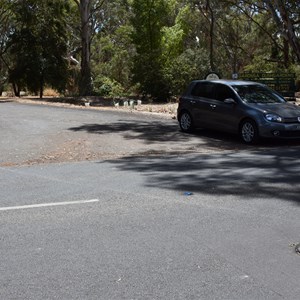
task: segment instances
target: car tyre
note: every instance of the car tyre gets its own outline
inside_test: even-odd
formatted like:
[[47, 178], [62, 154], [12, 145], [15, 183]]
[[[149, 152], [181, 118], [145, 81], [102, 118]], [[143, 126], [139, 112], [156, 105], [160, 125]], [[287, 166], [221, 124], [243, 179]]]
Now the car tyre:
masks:
[[188, 133], [192, 132], [194, 129], [193, 121], [190, 113], [186, 111], [184, 111], [180, 114], [179, 119], [179, 124], [182, 131]]
[[258, 142], [259, 138], [258, 129], [256, 124], [253, 120], [249, 119], [242, 121], [240, 128], [240, 136], [243, 142], [247, 144], [255, 144]]

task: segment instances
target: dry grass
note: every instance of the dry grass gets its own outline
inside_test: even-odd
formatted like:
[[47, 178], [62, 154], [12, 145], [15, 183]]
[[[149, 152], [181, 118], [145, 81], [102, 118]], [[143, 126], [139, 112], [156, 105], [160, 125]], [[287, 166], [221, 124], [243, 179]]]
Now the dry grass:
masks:
[[43, 93], [44, 96], [47, 97], [59, 97], [60, 95], [57, 91], [51, 88], [46, 88]]

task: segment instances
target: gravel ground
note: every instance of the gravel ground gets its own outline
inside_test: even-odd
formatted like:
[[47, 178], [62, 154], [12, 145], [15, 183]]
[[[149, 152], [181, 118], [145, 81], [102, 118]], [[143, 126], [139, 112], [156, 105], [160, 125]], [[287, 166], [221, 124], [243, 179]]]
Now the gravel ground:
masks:
[[[177, 129], [175, 117], [178, 104], [140, 105], [133, 108], [127, 107], [106, 107], [80, 106], [71, 104], [42, 101], [35, 99], [7, 99], [1, 98], [0, 102], [5, 103], [1, 108], [1, 134], [2, 138], [0, 142], [1, 152], [0, 167], [76, 161], [119, 158], [133, 155], [142, 156], [157, 155], [185, 151], [188, 145], [184, 143], [177, 143], [178, 138], [183, 138]], [[27, 105], [18, 107], [14, 106], [16, 102]], [[106, 111], [99, 120], [99, 111]], [[63, 109], [55, 110], [56, 106]], [[183, 137], [190, 140], [191, 136]], [[42, 109], [43, 104], [47, 109]], [[163, 118], [168, 119], [166, 123]], [[160, 139], [163, 133], [164, 138]], [[124, 114], [129, 114], [126, 118]], [[140, 116], [145, 113], [145, 117]]]

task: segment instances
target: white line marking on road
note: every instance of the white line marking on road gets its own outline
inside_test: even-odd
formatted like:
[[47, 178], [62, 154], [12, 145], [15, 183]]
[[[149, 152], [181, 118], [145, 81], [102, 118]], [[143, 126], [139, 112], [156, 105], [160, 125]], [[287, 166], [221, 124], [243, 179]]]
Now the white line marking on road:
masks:
[[0, 207], [0, 211], [17, 210], [27, 209], [36, 208], [46, 207], [57, 206], [62, 206], [80, 204], [84, 204], [88, 203], [99, 202], [99, 199], [93, 199], [89, 200], [81, 200], [77, 201], [61, 202], [46, 203], [38, 204], [26, 205], [20, 206], [4, 207]]

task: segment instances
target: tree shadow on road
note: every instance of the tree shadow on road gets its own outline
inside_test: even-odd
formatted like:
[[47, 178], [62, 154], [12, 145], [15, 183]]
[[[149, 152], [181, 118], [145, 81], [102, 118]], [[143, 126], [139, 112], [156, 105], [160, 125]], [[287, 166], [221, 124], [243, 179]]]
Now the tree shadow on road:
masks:
[[[146, 178], [146, 185], [151, 187], [216, 195], [234, 195], [252, 198], [257, 197], [277, 198], [291, 201], [300, 202], [300, 160], [299, 156], [300, 150], [300, 141], [280, 141], [272, 140], [262, 141], [258, 146], [249, 146], [242, 144], [236, 136], [207, 130], [200, 130], [191, 135], [180, 132], [175, 122], [152, 121], [138, 122], [125, 120], [109, 124], [89, 124], [69, 129], [75, 131], [85, 131], [92, 134], [100, 134], [115, 133], [122, 134], [125, 139], [139, 139], [150, 145], [155, 142], [167, 145], [172, 143], [186, 145], [183, 150], [171, 153], [166, 146], [166, 151], [150, 151], [119, 159], [110, 161], [120, 169], [126, 171], [138, 172]], [[197, 151], [197, 147], [206, 151]], [[195, 151], [190, 151], [193, 144]], [[148, 154], [155, 154], [154, 157]]]
[[121, 120], [113, 123], [95, 124], [85, 124], [81, 126], [69, 128], [69, 130], [76, 132], [84, 132], [92, 134], [105, 135], [105, 134], [114, 133], [122, 135], [126, 139], [132, 140], [136, 139], [141, 140], [146, 144], [151, 144], [157, 142], [161, 143], [188, 142], [193, 142], [203, 146], [228, 150], [243, 149], [251, 150], [255, 149], [281, 147], [288, 147], [300, 146], [300, 140], [296, 141], [264, 140], [260, 144], [255, 146], [251, 146], [243, 144], [236, 135], [209, 130], [204, 129], [198, 130], [193, 134], [187, 134], [180, 131], [176, 121], [164, 120], [154, 120], [136, 121]]
[[125, 121], [114, 122], [116, 123], [94, 124], [87, 124], [77, 127], [70, 128], [70, 130], [77, 132], [82, 131], [93, 134], [100, 134], [115, 133], [122, 134], [124, 138], [129, 139], [140, 139], [150, 143], [155, 141], [159, 142], [163, 142], [167, 139], [171, 140], [176, 139], [184, 139], [184, 136], [180, 137], [178, 134], [178, 132], [176, 124], [168, 122], [168, 125], [160, 121], [155, 121], [151, 122], [147, 121], [132, 122], [124, 120]]
[[282, 151], [275, 150], [265, 151], [259, 151], [227, 152], [216, 154], [207, 154], [195, 155], [187, 154], [178, 156], [150, 157], [130, 157], [109, 161], [124, 171], [138, 172], [147, 179], [145, 181], [148, 187], [153, 187], [181, 191], [192, 191], [190, 192], [212, 195], [229, 195], [242, 196], [245, 198], [257, 198], [261, 197], [294, 201], [300, 204], [300, 166], [299, 149], [289, 149]]

